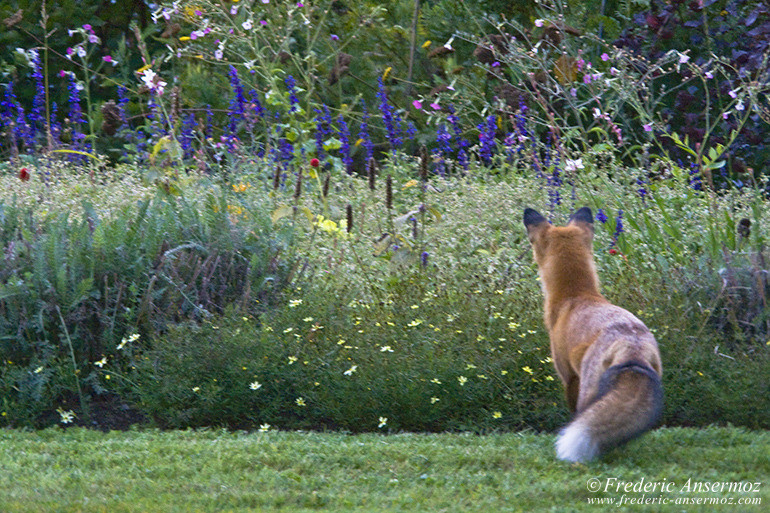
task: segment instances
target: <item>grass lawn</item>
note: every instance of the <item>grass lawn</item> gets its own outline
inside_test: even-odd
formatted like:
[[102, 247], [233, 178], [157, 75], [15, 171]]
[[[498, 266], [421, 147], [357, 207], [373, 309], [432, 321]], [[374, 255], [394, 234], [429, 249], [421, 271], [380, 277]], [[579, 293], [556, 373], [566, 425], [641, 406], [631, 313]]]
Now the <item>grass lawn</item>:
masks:
[[[212, 512], [401, 511], [405, 512], [602, 511], [724, 511], [764, 511], [770, 503], [770, 432], [748, 432], [737, 428], [659, 429], [590, 465], [571, 465], [554, 460], [552, 435], [517, 433], [487, 435], [439, 434], [356, 435], [290, 432], [236, 433], [221, 431], [135, 431], [106, 433], [76, 428], [32, 432], [0, 430], [0, 511], [7, 513], [48, 512]], [[657, 501], [646, 505], [616, 502], [632, 500]], [[589, 501], [616, 501], [613, 506]], [[703, 502], [699, 504], [682, 505], [682, 500]]]

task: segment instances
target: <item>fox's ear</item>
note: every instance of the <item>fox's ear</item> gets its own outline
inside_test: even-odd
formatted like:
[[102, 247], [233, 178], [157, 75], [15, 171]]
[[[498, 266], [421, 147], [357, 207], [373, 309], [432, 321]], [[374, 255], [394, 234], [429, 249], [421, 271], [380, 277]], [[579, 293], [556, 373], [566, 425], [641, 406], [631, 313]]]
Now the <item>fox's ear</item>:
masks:
[[541, 224], [542, 223], [547, 223], [547, 220], [538, 212], [533, 209], [529, 208], [525, 208], [523, 218], [524, 223], [528, 230], [531, 228]]
[[526, 227], [529, 240], [534, 243], [537, 234], [541, 232], [543, 228], [549, 227], [548, 221], [538, 212], [530, 208], [526, 208], [524, 211], [523, 220]]
[[587, 223], [593, 226], [593, 215], [591, 209], [588, 207], [582, 207], [573, 214], [570, 218], [567, 224], [571, 224], [574, 222], [580, 222]]

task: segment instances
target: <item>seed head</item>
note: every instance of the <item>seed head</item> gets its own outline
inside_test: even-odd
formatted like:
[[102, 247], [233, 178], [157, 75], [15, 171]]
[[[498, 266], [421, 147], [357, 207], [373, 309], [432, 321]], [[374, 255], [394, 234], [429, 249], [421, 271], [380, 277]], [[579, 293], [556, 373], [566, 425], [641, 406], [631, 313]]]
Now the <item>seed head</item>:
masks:
[[368, 184], [371, 191], [375, 191], [376, 168], [376, 164], [374, 158], [370, 158], [367, 164]]

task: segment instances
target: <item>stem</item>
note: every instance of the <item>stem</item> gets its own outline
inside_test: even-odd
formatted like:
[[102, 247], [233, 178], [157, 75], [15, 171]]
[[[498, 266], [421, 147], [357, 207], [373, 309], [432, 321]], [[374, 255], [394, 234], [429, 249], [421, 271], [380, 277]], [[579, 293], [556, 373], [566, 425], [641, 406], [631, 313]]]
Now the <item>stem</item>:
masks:
[[60, 309], [58, 305], [56, 305], [56, 309], [68, 344], [73, 367], [76, 386], [81, 409], [85, 419], [88, 420], [89, 416], [87, 406], [81, 387], [79, 380], [79, 372], [72, 342], [65, 322]]
[[416, 37], [420, 8], [420, 0], [414, 0], [414, 8], [411, 31], [410, 51], [409, 58], [407, 78], [408, 87], [407, 88], [407, 95], [411, 94], [413, 88], [412, 83], [413, 69], [415, 53]]

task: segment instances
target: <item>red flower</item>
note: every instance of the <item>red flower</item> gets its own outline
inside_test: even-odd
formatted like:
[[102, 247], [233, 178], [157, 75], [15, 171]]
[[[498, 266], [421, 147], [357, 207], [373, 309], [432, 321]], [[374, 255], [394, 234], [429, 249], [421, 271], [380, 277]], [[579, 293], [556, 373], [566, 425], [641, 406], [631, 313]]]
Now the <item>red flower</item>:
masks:
[[27, 181], [29, 180], [31, 176], [27, 168], [26, 167], [19, 169], [18, 178], [22, 181]]
[[315, 168], [319, 167], [320, 163], [319, 159], [317, 158], [312, 158], [310, 161], [310, 165]]
[[617, 254], [617, 250], [614, 248], [610, 248], [609, 250], [609, 254], [613, 255]]

